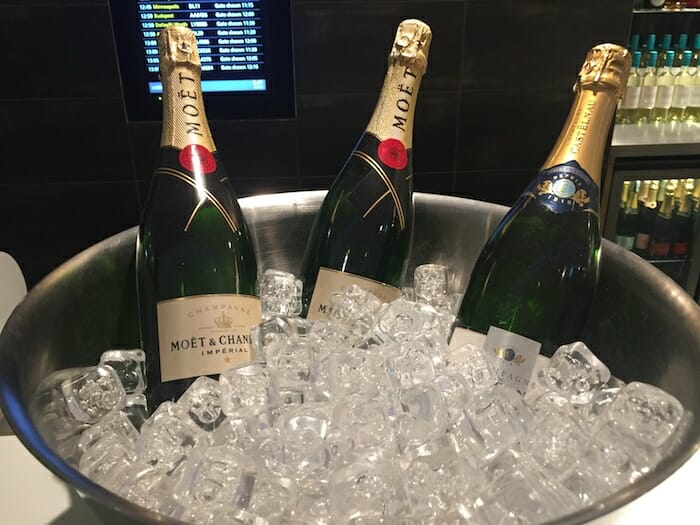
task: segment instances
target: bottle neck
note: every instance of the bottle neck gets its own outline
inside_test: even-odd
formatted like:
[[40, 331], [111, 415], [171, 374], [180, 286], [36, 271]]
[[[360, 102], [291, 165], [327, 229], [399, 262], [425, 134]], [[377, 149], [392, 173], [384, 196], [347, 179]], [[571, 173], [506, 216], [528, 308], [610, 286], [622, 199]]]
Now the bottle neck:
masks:
[[658, 212], [659, 216], [667, 219], [672, 217], [673, 207], [673, 193], [668, 191], [664, 197], [663, 203]]
[[400, 62], [396, 62], [389, 66], [374, 112], [367, 126], [366, 132], [373, 134], [381, 141], [389, 139], [397, 139], [409, 150], [412, 146], [413, 125], [417, 96], [424, 71], [414, 70], [411, 65]]
[[201, 88], [201, 75], [199, 67], [183, 64], [175, 67], [165, 75], [160, 75], [163, 86], [163, 117], [160, 147], [171, 147], [181, 150], [190, 145], [199, 145], [205, 147], [208, 151], [213, 153], [216, 149], [206, 116]]
[[542, 166], [542, 170], [572, 161], [576, 161], [588, 174], [599, 187], [601, 182], [602, 162], [608, 141], [608, 134], [617, 103], [617, 97], [613, 89], [584, 89], [578, 92], [561, 133], [549, 155]]

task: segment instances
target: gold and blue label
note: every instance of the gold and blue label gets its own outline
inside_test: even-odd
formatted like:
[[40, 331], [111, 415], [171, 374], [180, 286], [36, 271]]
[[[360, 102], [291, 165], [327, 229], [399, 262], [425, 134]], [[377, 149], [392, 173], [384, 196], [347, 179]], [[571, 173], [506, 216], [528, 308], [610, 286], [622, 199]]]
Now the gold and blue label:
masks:
[[526, 189], [524, 195], [530, 196], [554, 213], [585, 212], [597, 214], [599, 209], [599, 187], [583, 168], [575, 160], [540, 171]]

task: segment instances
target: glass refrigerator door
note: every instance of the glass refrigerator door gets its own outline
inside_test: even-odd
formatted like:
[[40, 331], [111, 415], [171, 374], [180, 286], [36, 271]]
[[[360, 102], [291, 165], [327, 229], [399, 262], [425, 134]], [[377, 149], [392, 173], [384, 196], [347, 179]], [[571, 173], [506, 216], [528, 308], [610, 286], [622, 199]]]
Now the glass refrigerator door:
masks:
[[609, 155], [604, 186], [604, 199], [603, 236], [632, 251], [668, 275], [695, 297], [700, 269], [700, 125], [663, 125], [619, 125], [615, 128]]

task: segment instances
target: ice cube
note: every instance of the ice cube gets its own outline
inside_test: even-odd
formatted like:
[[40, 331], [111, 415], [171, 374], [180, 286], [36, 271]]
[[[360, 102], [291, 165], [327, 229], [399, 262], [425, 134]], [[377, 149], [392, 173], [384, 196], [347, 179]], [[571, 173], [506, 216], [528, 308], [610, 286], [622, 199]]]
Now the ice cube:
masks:
[[401, 460], [407, 464], [403, 471], [403, 475], [406, 480], [412, 516], [422, 522], [433, 520], [438, 523], [442, 520], [447, 521], [447, 517], [452, 509], [471, 504], [477, 499], [484, 482], [482, 477], [476, 469], [457, 453], [458, 446], [453, 435], [444, 434], [439, 437], [418, 447], [409, 449]]
[[559, 410], [548, 409], [538, 413], [536, 420], [528, 432], [520, 441], [520, 446], [529, 453], [539, 464], [543, 472], [550, 480], [559, 481], [570, 473], [587, 442], [590, 438], [579, 423], [579, 420], [573, 412], [569, 413]]
[[226, 416], [222, 411], [222, 396], [220, 382], [205, 376], [202, 376], [197, 378], [177, 400], [177, 404], [184, 409], [195, 424], [204, 430], [211, 431], [218, 427]]
[[278, 404], [278, 395], [279, 389], [276, 371], [264, 364], [253, 363], [239, 366], [221, 373], [219, 378], [222, 394], [222, 408], [224, 413], [229, 416], [236, 417], [243, 415], [247, 412], [255, 413], [272, 411]]
[[423, 264], [416, 267], [414, 271], [414, 279], [413, 286], [415, 295], [417, 300], [429, 303], [435, 299], [439, 300], [447, 296], [448, 290], [449, 271], [446, 266], [438, 264]]
[[243, 508], [248, 506], [256, 479], [256, 470], [253, 461], [241, 452], [225, 446], [195, 449], [187, 460], [175, 489], [174, 496], [177, 501], [189, 508], [211, 507], [220, 504]]
[[147, 386], [145, 368], [145, 352], [140, 349], [114, 349], [103, 352], [100, 357], [99, 364], [111, 366], [117, 373], [127, 394], [134, 394], [143, 393]]
[[90, 446], [86, 448], [80, 458], [79, 467], [80, 472], [92, 480], [110, 489], [117, 487], [123, 478], [124, 474], [137, 458], [133, 442], [130, 438], [112, 432], [105, 435], [100, 439], [92, 442]]
[[384, 359], [380, 352], [356, 348], [346, 352], [337, 352], [330, 355], [329, 360], [329, 378], [331, 397], [341, 399], [347, 396], [358, 394], [371, 399], [379, 395], [383, 388], [390, 380], [384, 367]]
[[138, 437], [138, 432], [126, 414], [122, 412], [114, 412], [88, 428], [81, 434], [77, 449], [83, 454], [104, 438], [111, 436], [123, 441], [131, 443], [131, 447], [133, 448]]
[[611, 376], [609, 369], [602, 363], [584, 343], [579, 341], [559, 347], [554, 353], [548, 363], [536, 374], [531, 382], [527, 395], [528, 399], [533, 399], [548, 391], [552, 391], [568, 398], [575, 405], [585, 404], [591, 401], [596, 390], [600, 389], [607, 383]]
[[206, 439], [205, 432], [195, 424], [187, 412], [180, 406], [170, 401], [166, 401], [161, 404], [148, 421], [143, 424], [136, 445], [137, 456], [141, 462], [165, 473], [170, 474], [180, 467], [198, 444]]
[[120, 483], [114, 488], [115, 492], [135, 504], [166, 516], [170, 515], [177, 509], [178, 505], [173, 496], [175, 480], [159, 469], [136, 462], [124, 473]]
[[301, 295], [302, 293], [302, 281], [293, 274], [288, 272], [274, 269], [266, 269], [260, 280], [260, 296], [262, 308], [263, 319], [270, 319], [276, 316], [296, 315], [301, 313], [302, 305]]
[[402, 389], [399, 393], [399, 407], [400, 411], [397, 417], [397, 435], [400, 448], [404, 449], [408, 446], [416, 446], [427, 442], [444, 432], [447, 424], [447, 416], [445, 407], [442, 399], [435, 387], [425, 384], [420, 384]]
[[533, 416], [531, 409], [527, 406], [518, 392], [510, 388], [499, 384], [475, 396], [472, 402], [467, 408], [465, 415], [460, 421], [450, 427], [450, 432], [455, 434], [460, 446], [472, 450], [478, 461], [487, 460], [502, 451], [514, 445], [527, 431], [531, 423]]
[[99, 365], [78, 371], [73, 375], [62, 382], [61, 389], [66, 400], [68, 409], [76, 420], [88, 423], [93, 423], [112, 412], [124, 409], [126, 402], [126, 392], [117, 373], [111, 366]]
[[370, 292], [360, 286], [352, 285], [340, 292], [333, 293], [330, 298], [331, 310], [329, 316], [330, 319], [342, 325], [355, 337], [362, 337], [366, 335], [374, 324], [377, 312], [379, 311], [383, 304], [381, 300]]
[[267, 353], [267, 363], [276, 370], [278, 382], [280, 389], [295, 390], [302, 392], [311, 392], [316, 379], [318, 350], [313, 340], [306, 338], [289, 338], [275, 341], [268, 346]]
[[470, 344], [462, 345], [464, 346], [449, 350], [445, 356], [445, 364], [446, 372], [450, 374], [459, 374], [463, 376], [474, 395], [491, 388], [498, 383], [498, 377], [496, 371], [490, 361], [482, 351], [474, 345]]
[[208, 439], [209, 446], [228, 446], [246, 453], [254, 447], [256, 430], [250, 419], [239, 417], [226, 417], [219, 426], [209, 434]]
[[425, 336], [417, 336], [417, 337], [397, 343], [396, 355], [392, 362], [394, 374], [402, 388], [417, 384], [430, 383], [444, 370], [444, 362], [441, 351], [442, 347], [433, 340]]
[[280, 520], [283, 514], [291, 510], [296, 504], [297, 491], [298, 491], [296, 482], [292, 478], [276, 477], [263, 475], [256, 478], [249, 504], [247, 508], [248, 510], [265, 519], [271, 521]]
[[399, 474], [395, 459], [382, 450], [369, 448], [351, 452], [345, 459], [340, 467], [331, 473], [329, 481], [329, 496], [331, 513], [339, 523], [350, 523], [359, 520], [374, 520], [369, 522], [378, 523], [380, 519], [385, 521], [390, 520], [408, 511], [409, 507], [408, 495], [404, 480]]

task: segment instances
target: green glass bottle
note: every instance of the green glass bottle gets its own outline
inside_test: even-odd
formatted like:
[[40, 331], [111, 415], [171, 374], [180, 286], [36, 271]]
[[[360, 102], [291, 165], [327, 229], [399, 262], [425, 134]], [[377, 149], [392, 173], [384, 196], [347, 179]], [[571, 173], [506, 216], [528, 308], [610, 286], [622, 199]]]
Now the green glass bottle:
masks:
[[327, 316], [331, 294], [353, 284], [360, 284], [387, 302], [400, 296], [400, 286], [405, 272], [413, 230], [412, 176], [412, 135], [416, 102], [421, 80], [426, 70], [431, 34], [430, 27], [418, 20], [404, 20], [399, 26], [390, 52], [387, 72], [377, 104], [365, 131], [330, 188], [318, 212], [307, 242], [301, 273], [303, 284], [303, 315], [313, 320]]
[[675, 209], [671, 220], [672, 224], [673, 237], [670, 250], [671, 257], [678, 259], [684, 259], [688, 257], [690, 243], [692, 238], [692, 227], [691, 216], [692, 194], [693, 188], [686, 183], [681, 194], [677, 209]]
[[[638, 230], [635, 236], [633, 251], [642, 257], [647, 258], [649, 255], [649, 247], [651, 231], [655, 220], [657, 208], [657, 197], [659, 189], [659, 180], [652, 180], [648, 189], [646, 198], [644, 200], [640, 199], [642, 203], [639, 207], [639, 213]], [[650, 181], [644, 181], [645, 183]]]
[[656, 75], [656, 96], [654, 104], [651, 110], [649, 122], [666, 122], [672, 103], [674, 88], [675, 77], [670, 70], [674, 60], [675, 51], [669, 50], [666, 54], [665, 63], [659, 65]]
[[146, 355], [148, 397], [152, 409], [162, 401], [176, 399], [198, 375], [214, 375], [250, 359], [250, 328], [261, 321], [261, 309], [257, 291], [257, 266], [253, 243], [235, 195], [215, 147], [204, 109], [200, 82], [201, 68], [195, 37], [191, 30], [181, 26], [167, 26], [159, 35], [160, 75], [163, 86], [163, 119], [159, 158], [139, 227], [136, 254], [137, 280], [142, 345]]
[[619, 105], [616, 120], [616, 124], [631, 124], [636, 122], [635, 118], [639, 102], [643, 77], [640, 73], [639, 68], [641, 53], [640, 51], [632, 51], [632, 64], [625, 91]]
[[692, 56], [692, 52], [689, 50], [684, 51], [680, 69], [678, 73], [674, 78], [674, 88], [671, 107], [669, 109], [667, 120], [675, 122], [692, 120], [686, 112], [691, 103], [692, 91], [695, 82], [696, 68], [690, 68]]
[[[666, 62], [666, 55], [668, 51], [672, 50], [671, 46], [672, 42], [672, 34], [668, 33], [663, 35], [660, 45], [657, 50], [658, 54], [657, 63], [660, 65], [664, 65]], [[673, 62], [671, 60], [671, 65]]]
[[639, 228], [638, 194], [633, 191], [629, 196], [623, 212], [618, 220], [615, 238], [615, 242], [621, 246], [629, 250], [633, 250], [635, 238]]
[[455, 347], [468, 342], [479, 345], [492, 357], [504, 380], [511, 380], [519, 390], [527, 382], [538, 352], [550, 357], [558, 346], [580, 339], [590, 308], [597, 281], [600, 245], [599, 198], [602, 162], [617, 101], [626, 83], [632, 56], [623, 46], [602, 43], [589, 51], [575, 85], [576, 97], [561, 133], [540, 171], [499, 224], [483, 248], [476, 262], [456, 320], [450, 346]]
[[673, 66], [674, 74], [677, 74], [678, 70], [681, 66], [683, 56], [683, 52], [688, 48], [688, 33], [681, 33], [678, 37], [678, 41], [674, 44], [673, 48], [675, 52], [675, 56]]
[[643, 77], [641, 82], [640, 95], [636, 115], [636, 123], [641, 124], [650, 123], [652, 120], [651, 115], [656, 102], [657, 88], [657, 51], [650, 51], [647, 66], [641, 73]]
[[652, 229], [649, 252], [652, 260], [665, 259], [669, 257], [674, 234], [672, 221], [673, 213], [673, 198], [675, 187], [671, 188], [667, 186], [665, 191], [663, 203], [659, 209]]

